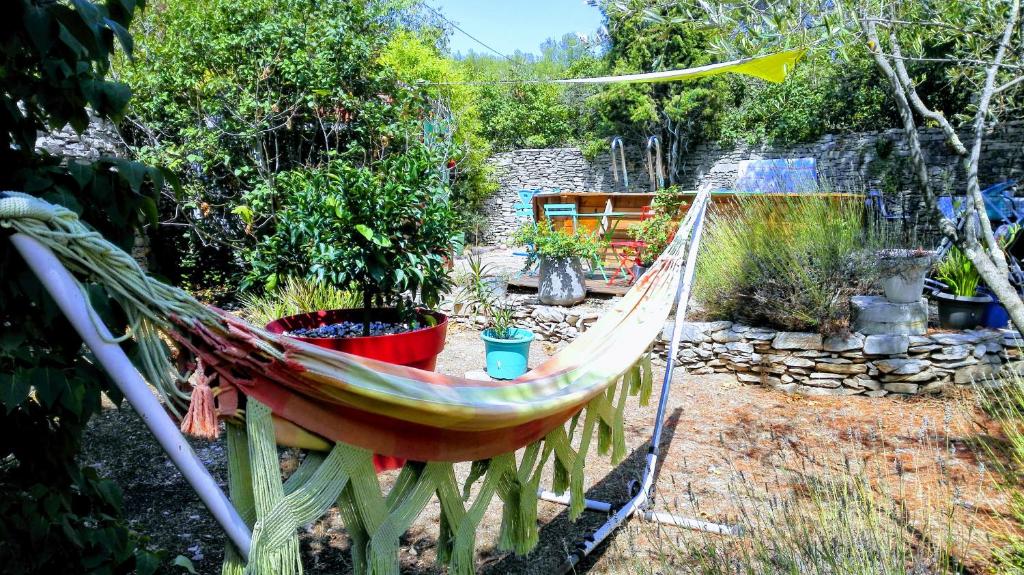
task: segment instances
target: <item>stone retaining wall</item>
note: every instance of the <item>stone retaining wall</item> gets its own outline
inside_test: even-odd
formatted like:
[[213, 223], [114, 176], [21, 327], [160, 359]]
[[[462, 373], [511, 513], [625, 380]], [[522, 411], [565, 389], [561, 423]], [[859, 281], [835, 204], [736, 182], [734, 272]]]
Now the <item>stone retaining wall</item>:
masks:
[[[951, 385], [965, 385], [982, 378], [1021, 368], [1020, 347], [1024, 342], [1012, 331], [976, 330], [922, 335], [865, 335], [856, 333], [843, 337], [823, 337], [815, 333], [784, 332], [720, 321], [716, 322], [686, 322], [683, 327], [677, 361], [691, 374], [733, 373], [741, 383], [767, 385], [784, 392], [816, 396], [866, 395], [872, 397], [939, 393]], [[576, 306], [566, 308], [541, 305], [534, 295], [509, 294], [509, 299], [516, 307], [517, 326], [535, 331], [537, 341], [555, 343], [572, 341], [597, 321], [617, 300], [590, 299]], [[654, 346], [655, 355], [665, 361], [672, 327], [669, 321]], [[486, 317], [474, 313], [453, 316], [454, 321], [480, 329], [486, 327]], [[451, 312], [451, 302], [441, 308]]]
[[[675, 180], [683, 189], [730, 188], [734, 184], [741, 160], [810, 157], [816, 158], [819, 175], [834, 189], [863, 191], [867, 188], [909, 190], [916, 188], [901, 130], [892, 130], [825, 136], [813, 142], [788, 146], [748, 146], [724, 147], [716, 143], [700, 144], [679, 159]], [[491, 158], [500, 189], [485, 201], [483, 209], [490, 223], [482, 240], [489, 245], [503, 245], [516, 225], [513, 205], [518, 201], [517, 190], [524, 188], [560, 189], [565, 191], [618, 192], [642, 192], [650, 189], [641, 142], [626, 142], [629, 187], [613, 180], [607, 151], [588, 161], [577, 148], [528, 149], [499, 153]], [[983, 145], [979, 176], [982, 185], [1024, 177], [1024, 120], [1000, 123], [990, 130]], [[948, 148], [940, 129], [921, 129], [920, 135], [932, 182], [938, 191], [963, 189], [964, 173], [961, 160]], [[918, 210], [920, 200], [909, 193], [893, 199], [890, 207], [894, 212]]]
[[[978, 330], [922, 335], [865, 335], [856, 332], [848, 336], [823, 337], [815, 333], [783, 332], [720, 321], [687, 323], [683, 325], [678, 361], [692, 374], [731, 372], [743, 383], [768, 385], [783, 391], [811, 395], [865, 395], [877, 397], [893, 393], [903, 394], [938, 393], [951, 384], [965, 384], [1015, 366], [1019, 359], [1019, 346], [1024, 343], [1013, 331]], [[667, 354], [665, 346], [673, 327], [668, 323], [657, 347], [662, 358]]]

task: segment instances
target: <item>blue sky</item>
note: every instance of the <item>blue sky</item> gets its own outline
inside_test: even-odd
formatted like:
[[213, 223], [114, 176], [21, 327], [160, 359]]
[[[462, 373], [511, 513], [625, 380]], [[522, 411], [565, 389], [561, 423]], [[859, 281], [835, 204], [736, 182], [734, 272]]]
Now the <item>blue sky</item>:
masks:
[[[461, 28], [503, 54], [512, 54], [517, 50], [539, 54], [539, 45], [547, 38], [560, 38], [567, 33], [578, 33], [592, 36], [602, 23], [601, 13], [597, 8], [589, 6], [582, 0], [428, 0], [428, 4], [437, 9]], [[451, 51], [466, 53], [471, 49], [476, 52], [489, 53], [486, 49], [455, 29], [451, 38]]]

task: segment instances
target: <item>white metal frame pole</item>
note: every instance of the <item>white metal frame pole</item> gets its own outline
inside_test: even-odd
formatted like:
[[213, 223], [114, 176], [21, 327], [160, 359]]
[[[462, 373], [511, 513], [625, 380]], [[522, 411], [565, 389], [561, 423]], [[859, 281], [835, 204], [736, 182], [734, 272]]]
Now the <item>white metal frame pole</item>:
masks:
[[241, 555], [248, 561], [251, 541], [251, 531], [223, 491], [188, 443], [173, 420], [150, 390], [149, 386], [118, 344], [110, 342], [113, 338], [105, 325], [95, 320], [75, 279], [48, 248], [29, 236], [19, 233], [11, 236], [11, 241], [75, 329], [131, 405], [143, 420], [160, 445], [222, 527]]
[[[673, 369], [696, 267], [696, 258], [699, 248], [707, 206], [710, 202], [710, 194], [704, 191], [704, 197], [698, 194], [696, 203], [690, 208], [700, 210], [695, 219], [690, 237], [686, 263], [678, 290], [675, 319], [658, 407], [639, 491], [628, 501], [614, 512], [605, 523], [583, 539], [577, 546], [576, 550], [569, 554], [558, 571], [564, 574], [595, 549], [633, 514], [640, 510], [645, 520], [724, 535], [737, 535], [743, 533], [740, 527], [717, 524], [678, 516], [672, 514], [645, 510], [652, 496], [654, 477], [660, 452], [660, 440], [664, 424], [664, 416], [668, 404]], [[544, 500], [560, 503], [568, 500], [546, 492], [540, 494]], [[598, 504], [611, 510], [611, 506], [603, 502], [593, 502], [587, 499], [587, 508], [596, 509]]]

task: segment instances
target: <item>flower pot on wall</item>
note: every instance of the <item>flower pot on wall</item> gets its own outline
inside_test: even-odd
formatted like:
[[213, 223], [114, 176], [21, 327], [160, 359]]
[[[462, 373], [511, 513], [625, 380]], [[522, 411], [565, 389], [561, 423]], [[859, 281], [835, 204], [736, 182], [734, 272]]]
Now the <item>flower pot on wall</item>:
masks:
[[520, 328], [512, 328], [509, 338], [496, 338], [493, 329], [484, 330], [481, 334], [481, 338], [485, 343], [486, 367], [487, 374], [492, 378], [505, 380], [514, 379], [524, 374], [528, 369], [529, 348], [534, 336], [532, 331]]
[[878, 254], [880, 278], [886, 299], [894, 303], [913, 303], [919, 301], [922, 296], [925, 276], [931, 267], [933, 254], [926, 251], [902, 249], [881, 250]]
[[558, 257], [540, 256], [538, 294], [540, 302], [549, 305], [569, 306], [584, 301], [586, 294], [585, 277], [580, 259], [576, 257]]
[[947, 329], [968, 329], [983, 325], [986, 309], [993, 300], [989, 295], [970, 296], [958, 296], [943, 292], [935, 292], [934, 296], [938, 304], [939, 320], [940, 326]]

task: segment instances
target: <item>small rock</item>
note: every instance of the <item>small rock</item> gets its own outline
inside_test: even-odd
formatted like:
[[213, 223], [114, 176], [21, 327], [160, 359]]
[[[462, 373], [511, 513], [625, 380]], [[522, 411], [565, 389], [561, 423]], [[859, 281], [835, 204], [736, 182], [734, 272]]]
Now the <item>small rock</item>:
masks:
[[836, 335], [825, 338], [823, 342], [823, 349], [827, 351], [836, 352], [848, 351], [862, 348], [864, 343], [864, 336], [855, 332], [845, 336], [840, 336]]
[[821, 350], [823, 346], [823, 339], [820, 334], [801, 332], [779, 332], [772, 341], [772, 347], [776, 349], [815, 350]]
[[738, 342], [743, 340], [743, 336], [735, 331], [729, 329], [712, 333], [711, 337], [714, 342], [721, 343], [725, 343]]
[[833, 374], [851, 375], [860, 374], [865, 374], [868, 369], [866, 364], [841, 364], [819, 363], [814, 366], [817, 371]]
[[749, 354], [752, 354], [754, 350], [753, 346], [749, 343], [741, 341], [734, 341], [726, 344], [726, 348], [730, 351]]
[[776, 336], [777, 332], [773, 330], [758, 328], [753, 328], [743, 334], [746, 339], [761, 341], [770, 341]]
[[904, 375], [911, 375], [919, 373], [930, 367], [927, 361], [915, 359], [887, 359], [885, 360], [879, 360], [874, 362], [875, 367], [881, 372], [885, 374]]
[[927, 369], [917, 374], [901, 375], [885, 375], [881, 376], [882, 382], [886, 383], [897, 382], [920, 383], [931, 381], [936, 378], [939, 374], [937, 371], [931, 369]]
[[736, 373], [736, 376], [739, 381], [745, 383], [761, 383], [761, 377], [757, 375], [753, 375], [745, 373]]
[[537, 306], [530, 315], [536, 320], [551, 323], [561, 323], [565, 318], [564, 312], [549, 306]]
[[968, 365], [955, 370], [953, 378], [954, 383], [962, 385], [967, 384], [990, 377], [997, 371], [988, 365]]
[[909, 383], [895, 382], [893, 383], [887, 383], [883, 385], [883, 389], [889, 392], [907, 394], [918, 394], [919, 384]]
[[978, 343], [980, 338], [975, 334], [964, 332], [966, 333], [935, 333], [930, 336], [932, 340], [940, 344], [947, 345], [956, 345], [973, 344]]
[[876, 398], [883, 397], [889, 393], [885, 390], [873, 390], [864, 393], [864, 395], [869, 397]]
[[870, 335], [865, 338], [863, 350], [865, 354], [874, 355], [889, 355], [906, 353], [909, 347], [909, 337], [905, 335]]
[[940, 393], [949, 388], [950, 384], [949, 380], [937, 380], [923, 386], [919, 391], [926, 394], [935, 394]]
[[811, 360], [806, 358], [794, 357], [786, 357], [782, 362], [785, 366], [801, 368], [812, 367], [815, 365], [815, 362]]
[[940, 353], [933, 354], [932, 357], [937, 360], [953, 361], [964, 359], [973, 354], [974, 349], [973, 345], [962, 344], [960, 345], [956, 345], [944, 347]]

